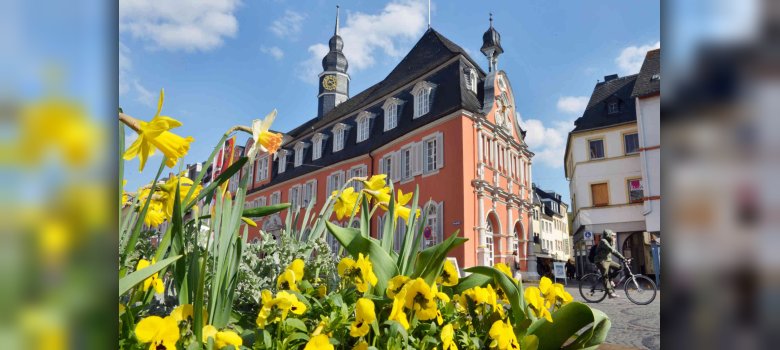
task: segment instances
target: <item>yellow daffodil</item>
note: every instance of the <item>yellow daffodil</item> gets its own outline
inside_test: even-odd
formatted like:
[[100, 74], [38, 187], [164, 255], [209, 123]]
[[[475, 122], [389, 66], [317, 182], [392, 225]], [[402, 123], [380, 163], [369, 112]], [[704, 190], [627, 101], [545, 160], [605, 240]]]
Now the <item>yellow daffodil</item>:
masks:
[[311, 337], [304, 348], [304, 350], [334, 350], [334, 346], [331, 344], [328, 336], [324, 334], [320, 334], [315, 336]]
[[359, 253], [358, 261], [356, 261], [348, 257], [343, 258], [338, 264], [337, 269], [340, 276], [353, 282], [359, 292], [364, 293], [368, 290], [369, 287], [377, 284], [378, 280], [375, 274], [374, 275], [372, 264], [368, 256], [364, 257], [362, 253]]
[[524, 294], [524, 298], [528, 306], [534, 313], [538, 317], [547, 319], [549, 322], [553, 322], [549, 309], [548, 301], [541, 295], [540, 289], [536, 287], [530, 286], [525, 289]]
[[254, 119], [252, 125], [252, 137], [254, 142], [247, 152], [248, 159], [254, 159], [259, 151], [265, 152], [271, 154], [275, 154], [278, 150], [282, 142], [282, 134], [271, 132], [269, 130], [277, 114], [276, 108], [272, 112], [265, 116], [264, 120]]
[[454, 341], [454, 332], [452, 324], [448, 324], [443, 327], [441, 332], [442, 348], [444, 350], [458, 350], [456, 343]]
[[[194, 315], [194, 310], [192, 304], [184, 304], [178, 306], [171, 312], [170, 316], [174, 318], [177, 322], [186, 321], [189, 319], [193, 319]], [[204, 322], [207, 322], [208, 315], [206, 309], [202, 310], [202, 315]]]
[[514, 282], [516, 283], [517, 281], [512, 275], [511, 269], [504, 263], [497, 263], [494, 265], [494, 269], [495, 268], [503, 273], [508, 277]]
[[350, 327], [350, 335], [353, 337], [361, 337], [367, 335], [370, 330], [370, 326], [376, 319], [374, 302], [369, 299], [365, 298], [359, 298], [356, 304], [355, 311], [355, 320]]
[[157, 111], [153, 119], [150, 122], [138, 121], [138, 137], [128, 148], [124, 154], [123, 159], [129, 160], [138, 156], [140, 164], [139, 171], [143, 171], [147, 159], [158, 149], [162, 152], [166, 158], [166, 165], [172, 169], [179, 159], [186, 155], [190, 147], [190, 143], [195, 140], [191, 137], [184, 138], [172, 133], [168, 130], [181, 126], [180, 122], [172, 118], [165, 116], [160, 116], [160, 113], [164, 98], [164, 93], [161, 88], [158, 104]]
[[[411, 214], [411, 209], [405, 206], [413, 197], [413, 193], [408, 193], [404, 194], [402, 190], [398, 188], [397, 195], [395, 200], [394, 213], [394, 220], [397, 220], [399, 216], [404, 219], [407, 223]], [[388, 210], [388, 204], [389, 198], [380, 206], [385, 210]], [[416, 217], [419, 217], [420, 213], [420, 209], [416, 209]]]
[[386, 290], [386, 293], [389, 298], [394, 298], [400, 291], [404, 286], [410, 279], [409, 277], [402, 275], [398, 275], [389, 280]]
[[368, 344], [366, 341], [360, 341], [351, 349], [356, 350], [368, 350], [369, 345]]
[[339, 196], [337, 191], [333, 191], [332, 195], [335, 199], [333, 210], [338, 220], [342, 220], [342, 219], [351, 215], [354, 209], [355, 214], [359, 213], [360, 207], [358, 201], [359, 193], [355, 192], [353, 187], [346, 187]]
[[177, 342], [180, 336], [180, 332], [177, 321], [170, 316], [163, 318], [156, 316], [150, 316], [141, 320], [136, 326], [135, 331], [135, 335], [140, 343], [149, 343], [149, 350], [175, 350]]
[[443, 268], [441, 275], [437, 278], [436, 282], [441, 284], [445, 286], [453, 286], [457, 285], [459, 280], [458, 275], [458, 271], [448, 258], [444, 263]]
[[387, 185], [386, 180], [387, 174], [377, 174], [379, 175], [374, 175], [370, 178], [361, 182], [364, 184], [364, 192], [368, 194], [373, 199], [379, 202], [388, 200], [390, 195], [390, 189]]
[[278, 277], [277, 282], [277, 290], [288, 290], [299, 291], [297, 284], [297, 277], [294, 271], [288, 269]]
[[[144, 281], [143, 290], [146, 291], [151, 287], [159, 294], [163, 293], [165, 289], [163, 281], [158, 277], [159, 273], [155, 273]], [[140, 259], [137, 264], [136, 271], [138, 271], [148, 267], [156, 262], [153, 258], [151, 262], [144, 259]]]
[[490, 348], [496, 348], [499, 350], [519, 350], [520, 346], [517, 339], [512, 326], [507, 319], [506, 322], [499, 320], [494, 322], [489, 331], [489, 337], [494, 340], [489, 344]]
[[302, 280], [304, 276], [304, 272], [305, 264], [303, 260], [301, 259], [295, 259], [287, 266], [287, 270], [290, 270], [294, 272], [298, 281]]
[[397, 321], [405, 330], [408, 330], [410, 326], [408, 320], [408, 318], [404, 310], [404, 306], [406, 302], [406, 295], [407, 291], [406, 286], [397, 293], [393, 299], [393, 302], [391, 312], [387, 320]]
[[[173, 175], [164, 184], [160, 186], [165, 201], [164, 202], [165, 213], [168, 218], [172, 217], [175, 199], [176, 184], [178, 183], [180, 195], [180, 201], [183, 201], [194, 184], [192, 180], [184, 176], [177, 176]], [[202, 185], [198, 184], [193, 191], [191, 198], [196, 198], [202, 189]], [[185, 203], [181, 202], [179, 203], [183, 205]]]

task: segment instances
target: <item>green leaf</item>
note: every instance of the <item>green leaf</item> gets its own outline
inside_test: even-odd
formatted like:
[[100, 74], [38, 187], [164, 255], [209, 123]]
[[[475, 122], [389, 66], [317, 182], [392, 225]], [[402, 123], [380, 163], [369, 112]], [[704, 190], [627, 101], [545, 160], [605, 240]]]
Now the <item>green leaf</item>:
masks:
[[[173, 212], [171, 220], [172, 226], [172, 232], [171, 255], [185, 255], [184, 239], [183, 235], [182, 218], [180, 199], [180, 187], [178, 181], [175, 185], [174, 203]], [[174, 264], [174, 282], [180, 305], [189, 304], [190, 302], [187, 279], [186, 278], [186, 271], [187, 255], [184, 258]]]
[[419, 253], [414, 272], [410, 277], [413, 279], [419, 277], [423, 278], [428, 284], [432, 284], [441, 272], [443, 265], [448, 253], [457, 246], [467, 241], [467, 238], [458, 237], [458, 230], [443, 242], [428, 248]]
[[306, 332], [308, 331], [303, 321], [300, 320], [295, 318], [288, 318], [285, 320], [285, 324], [289, 327], [299, 330], [305, 333]]
[[494, 280], [492, 277], [480, 274], [471, 274], [466, 277], [459, 279], [459, 283], [453, 287], [453, 294], [461, 294], [466, 290], [477, 286], [481, 287]]
[[131, 289], [131, 288], [145, 280], [182, 257], [181, 254], [177, 256], [165, 259], [140, 270], [138, 270], [124, 277], [119, 280], [119, 296], [121, 296]]
[[539, 346], [539, 340], [537, 336], [533, 335], [525, 335], [521, 340], [521, 346], [520, 348], [524, 350], [537, 350]]
[[[197, 197], [188, 203], [183, 211], [186, 212], [190, 209], [199, 201], [204, 198], [208, 196], [212, 196], [219, 186], [226, 181], [227, 181], [236, 173], [241, 169], [248, 159], [247, 157], [241, 157], [237, 160], [226, 169], [211, 183], [199, 193]], [[193, 189], [195, 186], [192, 186]]]
[[539, 349], [560, 349], [570, 338], [577, 336], [577, 332], [586, 327], [582, 334], [575, 339], [567, 348], [577, 348], [588, 347], [599, 344], [603, 341], [611, 325], [607, 316], [602, 312], [592, 309], [586, 305], [579, 302], [570, 302], [552, 314], [553, 323], [549, 323], [546, 319], [541, 318], [533, 323], [528, 330], [528, 335], [536, 335], [539, 341]]
[[348, 252], [356, 259], [359, 253], [369, 257], [378, 280], [376, 287], [377, 295], [384, 295], [387, 283], [390, 279], [398, 274], [397, 266], [393, 260], [374, 238], [367, 237], [363, 237], [358, 229], [350, 228], [343, 228], [326, 221], [326, 227]]
[[267, 216], [281, 211], [290, 207], [290, 203], [282, 203], [278, 204], [269, 206], [253, 208], [245, 209], [243, 211], [242, 216], [254, 218]]
[[513, 324], [518, 324], [525, 318], [524, 301], [522, 300], [523, 296], [517, 284], [502, 272], [494, 268], [485, 266], [475, 266], [464, 270], [471, 273], [480, 274], [491, 277], [498, 287], [499, 287], [505, 292], [510, 303], [513, 317]]

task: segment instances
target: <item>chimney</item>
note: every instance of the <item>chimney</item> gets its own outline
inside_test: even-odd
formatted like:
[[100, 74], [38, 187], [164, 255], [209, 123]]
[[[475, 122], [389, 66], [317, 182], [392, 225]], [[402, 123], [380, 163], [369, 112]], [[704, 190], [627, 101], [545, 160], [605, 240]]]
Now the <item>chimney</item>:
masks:
[[617, 79], [618, 78], [618, 74], [614, 74], [610, 75], [604, 76], [604, 82], [606, 82]]

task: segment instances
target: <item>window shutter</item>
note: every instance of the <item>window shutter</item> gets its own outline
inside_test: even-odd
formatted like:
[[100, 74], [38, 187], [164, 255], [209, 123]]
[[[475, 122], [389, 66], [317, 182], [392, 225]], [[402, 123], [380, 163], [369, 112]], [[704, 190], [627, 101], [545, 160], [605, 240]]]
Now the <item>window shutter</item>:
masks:
[[604, 206], [609, 205], [607, 184], [603, 183], [601, 184], [595, 184], [591, 185], [592, 198], [593, 202], [593, 206]]
[[400, 178], [400, 170], [401, 166], [400, 161], [400, 151], [397, 151], [392, 153], [391, 164], [391, 170], [392, 174], [391, 176], [393, 181], [398, 181]]
[[437, 221], [438, 225], [437, 230], [437, 243], [439, 243], [443, 241], [444, 226], [443, 207], [443, 201], [438, 203], [437, 214]]
[[413, 176], [420, 175], [423, 169], [423, 162], [424, 154], [422, 150], [423, 142], [417, 142], [412, 145], [411, 154], [412, 159], [410, 163], [412, 164], [412, 172], [411, 172]]
[[312, 186], [311, 201], [315, 203], [316, 203], [317, 193], [317, 180], [315, 179], [314, 178]]
[[441, 169], [444, 165], [443, 142], [443, 133], [438, 133], [436, 136], [436, 167], [437, 169]]

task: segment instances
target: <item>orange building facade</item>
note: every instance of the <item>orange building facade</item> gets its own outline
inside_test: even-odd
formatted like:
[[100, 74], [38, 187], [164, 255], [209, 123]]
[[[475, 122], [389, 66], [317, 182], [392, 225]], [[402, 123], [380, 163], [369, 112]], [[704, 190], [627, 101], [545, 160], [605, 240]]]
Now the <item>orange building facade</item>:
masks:
[[[525, 132], [516, 123], [514, 94], [505, 72], [496, 70], [496, 59], [501, 52], [500, 37], [492, 25], [485, 34], [483, 50], [491, 64], [486, 74], [464, 50], [430, 28], [396, 68], [381, 82], [352, 97], [348, 96], [349, 77], [337, 30], [331, 41], [331, 52], [323, 59], [318, 116], [285, 134], [282, 147], [276, 159], [267, 155], [258, 157], [249, 169], [251, 178], [246, 202], [249, 207], [288, 202], [293, 203], [292, 209], [301, 212], [314, 200], [314, 212], [319, 212], [327, 197], [352, 177], [385, 173], [396, 188], [408, 193], [419, 187], [419, 205], [428, 215], [422, 224], [431, 233], [423, 238], [423, 247], [433, 245], [456, 233], [469, 241], [449, 253], [460, 268], [504, 262], [522, 271], [528, 270], [529, 233], [532, 207], [531, 172], [531, 153], [523, 140]], [[258, 237], [258, 230], [273, 231], [281, 228], [288, 214], [284, 212], [259, 220], [257, 228], [250, 228], [250, 241]], [[371, 221], [371, 233], [375, 238], [385, 218], [379, 210]], [[397, 233], [404, 230], [406, 223], [399, 219]], [[357, 223], [339, 222], [343, 227]], [[403, 238], [396, 234], [397, 246]], [[334, 249], [338, 243], [328, 238]], [[249, 149], [251, 138], [243, 148]]]

